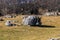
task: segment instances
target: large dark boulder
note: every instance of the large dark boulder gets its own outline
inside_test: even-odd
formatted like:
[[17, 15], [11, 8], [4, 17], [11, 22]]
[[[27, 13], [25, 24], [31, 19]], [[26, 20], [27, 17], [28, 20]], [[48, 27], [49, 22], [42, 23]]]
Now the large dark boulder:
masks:
[[41, 19], [38, 17], [34, 17], [36, 18], [31, 19], [28, 24], [32, 26], [36, 26], [41, 25]]

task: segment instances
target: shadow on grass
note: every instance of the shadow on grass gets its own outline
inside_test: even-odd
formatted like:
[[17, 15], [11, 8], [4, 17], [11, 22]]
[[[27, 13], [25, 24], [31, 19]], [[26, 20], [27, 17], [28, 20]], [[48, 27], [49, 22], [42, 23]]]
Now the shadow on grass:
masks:
[[42, 25], [36, 26], [37, 25], [31, 27], [37, 27], [48, 28], [55, 28], [55, 26], [46, 25]]
[[37, 27], [39, 27], [50, 28], [55, 28], [55, 26], [45, 25], [41, 25]]

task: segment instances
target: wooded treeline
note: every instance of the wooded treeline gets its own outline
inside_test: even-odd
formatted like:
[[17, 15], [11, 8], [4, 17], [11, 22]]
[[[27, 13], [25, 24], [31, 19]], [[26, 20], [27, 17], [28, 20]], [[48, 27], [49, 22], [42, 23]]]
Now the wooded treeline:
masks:
[[31, 10], [35, 10], [34, 9], [38, 10], [39, 8], [43, 9], [47, 9], [50, 10], [55, 11], [59, 10], [60, 12], [60, 0], [0, 0], [0, 13], [5, 14], [31, 14]]

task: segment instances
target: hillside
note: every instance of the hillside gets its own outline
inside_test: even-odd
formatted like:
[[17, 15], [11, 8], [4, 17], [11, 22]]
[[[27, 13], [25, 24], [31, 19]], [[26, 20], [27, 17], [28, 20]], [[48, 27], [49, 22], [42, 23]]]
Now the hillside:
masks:
[[[51, 38], [60, 38], [60, 16], [42, 16], [42, 19], [41, 19], [42, 20], [42, 25], [45, 25], [45, 26], [40, 26], [39, 28], [38, 26], [24, 26], [24, 25], [16, 25], [16, 26], [11, 26], [11, 27], [6, 26], [5, 23], [7, 20], [17, 20], [17, 23], [19, 23], [19, 24], [22, 22], [22, 15], [18, 16], [16, 18], [5, 18], [3, 17], [4, 21], [0, 21], [0, 40], [47, 40]], [[52, 27], [49, 27], [49, 26], [52, 26]], [[54, 27], [53, 27], [54, 26]]]

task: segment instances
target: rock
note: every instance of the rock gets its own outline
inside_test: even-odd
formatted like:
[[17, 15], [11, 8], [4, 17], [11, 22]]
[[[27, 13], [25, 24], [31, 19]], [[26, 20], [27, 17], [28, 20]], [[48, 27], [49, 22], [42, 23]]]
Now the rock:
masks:
[[48, 39], [51, 40], [60, 40], [60, 38], [50, 38], [52, 39]]
[[11, 26], [12, 24], [11, 25], [11, 20], [7, 20], [5, 24], [7, 26]]
[[40, 25], [40, 18], [34, 15], [31, 15], [23, 19], [23, 25]]

